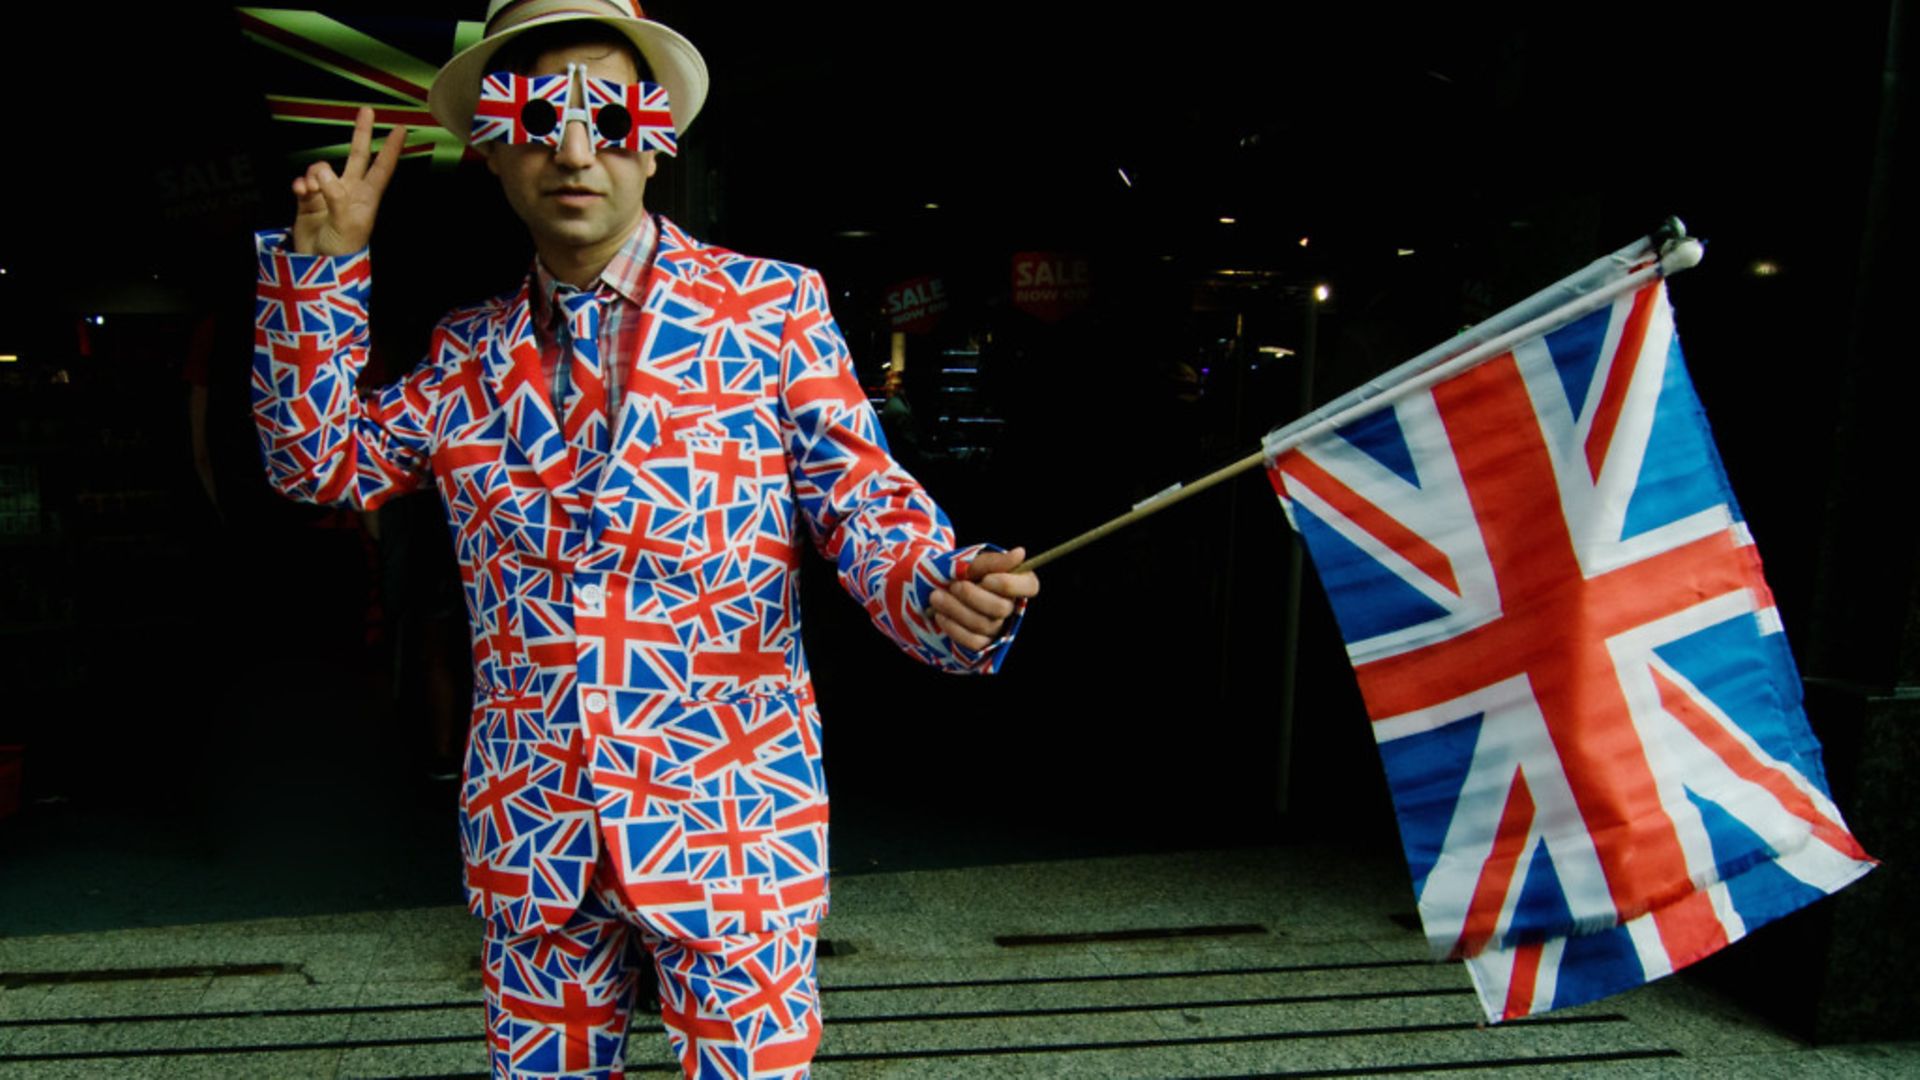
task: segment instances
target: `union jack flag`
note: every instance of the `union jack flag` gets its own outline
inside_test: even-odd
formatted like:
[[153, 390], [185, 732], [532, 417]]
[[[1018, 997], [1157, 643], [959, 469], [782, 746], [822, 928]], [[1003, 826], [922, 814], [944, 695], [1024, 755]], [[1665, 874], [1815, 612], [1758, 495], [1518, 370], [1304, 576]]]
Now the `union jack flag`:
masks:
[[649, 82], [626, 84], [604, 79], [586, 78], [588, 108], [598, 130], [602, 107], [616, 104], [624, 108], [631, 120], [631, 126], [623, 138], [607, 141], [610, 148], [637, 151], [656, 150], [670, 154], [677, 153], [677, 135], [665, 87]]
[[1435, 953], [1465, 960], [1490, 1020], [1511, 1018], [1596, 999], [1665, 975], [1854, 880], [1873, 866], [1833, 806], [1777, 611], [1682, 361], [1662, 279], [1613, 302], [1387, 404], [1276, 456], [1269, 476], [1320, 572], [1358, 678], [1390, 781], [1423, 924]]

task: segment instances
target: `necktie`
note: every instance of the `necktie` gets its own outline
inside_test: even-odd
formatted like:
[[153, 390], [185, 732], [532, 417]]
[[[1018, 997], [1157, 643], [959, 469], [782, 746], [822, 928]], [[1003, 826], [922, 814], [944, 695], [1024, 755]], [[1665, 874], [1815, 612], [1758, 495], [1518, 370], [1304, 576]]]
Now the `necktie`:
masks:
[[599, 334], [603, 305], [597, 293], [562, 285], [554, 296], [566, 316], [565, 326], [567, 355], [563, 366], [566, 376], [561, 406], [563, 433], [576, 452], [576, 474], [585, 492], [597, 491], [598, 477], [609, 446], [606, 382], [600, 355]]

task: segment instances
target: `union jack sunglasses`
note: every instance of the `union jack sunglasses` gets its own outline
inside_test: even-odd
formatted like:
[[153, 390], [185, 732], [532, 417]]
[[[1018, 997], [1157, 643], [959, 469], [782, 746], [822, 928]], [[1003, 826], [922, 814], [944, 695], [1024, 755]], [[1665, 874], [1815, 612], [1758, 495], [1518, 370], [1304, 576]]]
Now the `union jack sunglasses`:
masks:
[[[568, 123], [585, 121], [595, 150], [658, 150], [670, 154], [677, 153], [677, 138], [665, 87], [649, 82], [627, 84], [587, 76], [583, 64], [569, 64], [566, 74], [529, 76], [502, 71], [484, 76], [471, 127], [471, 142], [500, 141], [513, 145], [540, 143], [558, 150]], [[584, 96], [584, 106], [573, 106], [576, 79]]]

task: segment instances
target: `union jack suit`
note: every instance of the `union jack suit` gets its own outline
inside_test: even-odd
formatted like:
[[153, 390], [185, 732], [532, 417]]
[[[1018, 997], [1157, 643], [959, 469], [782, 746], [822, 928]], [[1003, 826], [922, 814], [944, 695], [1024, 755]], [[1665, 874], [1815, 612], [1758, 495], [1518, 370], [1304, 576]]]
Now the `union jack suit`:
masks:
[[281, 233], [262, 233], [252, 395], [270, 482], [297, 500], [369, 508], [432, 479], [448, 509], [472, 628], [475, 693], [461, 802], [468, 905], [509, 933], [561, 929], [588, 893], [603, 848], [627, 903], [654, 935], [682, 941], [810, 927], [826, 912], [826, 800], [819, 755], [819, 724], [799, 635], [797, 518], [878, 627], [919, 659], [953, 672], [995, 670], [1006, 642], [980, 655], [955, 646], [932, 624], [928, 596], [960, 574], [978, 548], [956, 551], [944, 513], [888, 455], [815, 271], [700, 244], [664, 218], [634, 346], [622, 352], [624, 398], [609, 453], [583, 470], [583, 447], [567, 439], [544, 390], [526, 283], [512, 294], [446, 315], [433, 333], [428, 360], [402, 381], [363, 399], [354, 383], [367, 358], [369, 258], [293, 255]]

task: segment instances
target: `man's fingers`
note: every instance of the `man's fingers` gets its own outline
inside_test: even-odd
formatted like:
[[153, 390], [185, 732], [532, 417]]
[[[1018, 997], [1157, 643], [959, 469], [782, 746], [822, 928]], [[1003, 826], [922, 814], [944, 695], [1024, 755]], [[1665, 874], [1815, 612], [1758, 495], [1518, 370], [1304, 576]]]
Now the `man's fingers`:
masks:
[[357, 178], [365, 174], [369, 162], [374, 111], [369, 107], [362, 106], [356, 114], [353, 133], [350, 144], [350, 153], [344, 167], [344, 174], [350, 178]]
[[974, 634], [981, 635], [997, 634], [1002, 620], [972, 607], [948, 590], [942, 589], [934, 592], [929, 603], [937, 616], [943, 616], [950, 622]]
[[[1002, 620], [1013, 614], [1015, 607], [1014, 602], [979, 584], [971, 582], [955, 582], [948, 591], [964, 605], [995, 620]], [[1006, 575], [995, 575], [996, 579]]]
[[309, 166], [306, 172], [293, 180], [292, 189], [296, 197], [296, 212], [301, 215], [322, 214], [327, 213], [327, 186], [335, 181], [331, 168], [319, 161]]
[[942, 631], [956, 643], [976, 652], [983, 650], [993, 643], [991, 638], [968, 630], [939, 612], [935, 612], [935, 621]]
[[1011, 570], [1025, 560], [1024, 547], [1016, 547], [1010, 551], [1002, 552], [982, 551], [970, 561], [967, 575], [970, 580], [979, 581], [989, 574]]
[[339, 177], [326, 161], [316, 161], [309, 168], [305, 177], [310, 192], [326, 193], [339, 184]]
[[378, 192], [383, 191], [395, 171], [405, 144], [408, 128], [404, 125], [396, 125], [390, 129], [374, 162], [366, 174], [366, 180]]
[[982, 552], [971, 561], [966, 578], [994, 595], [1013, 599], [1023, 599], [1037, 595], [1039, 588], [1038, 577], [1031, 572], [1012, 573], [1026, 558], [1024, 547], [1017, 547], [1007, 552]]
[[977, 582], [980, 587], [1001, 597], [1016, 599], [1030, 598], [1037, 595], [1040, 587], [1037, 575], [1030, 571], [1021, 573], [992, 573]]

